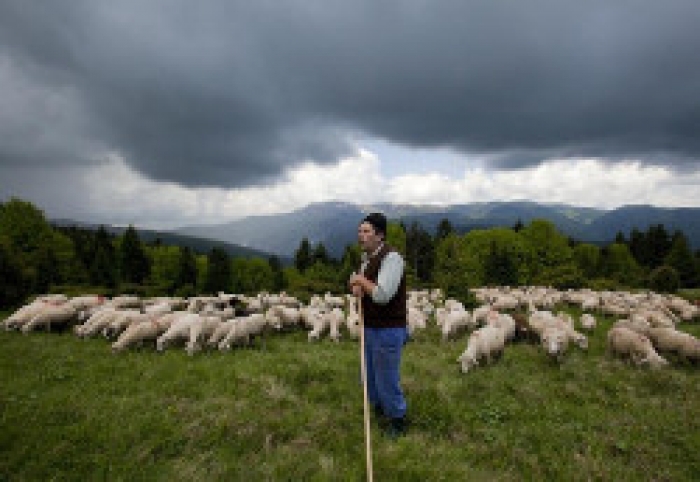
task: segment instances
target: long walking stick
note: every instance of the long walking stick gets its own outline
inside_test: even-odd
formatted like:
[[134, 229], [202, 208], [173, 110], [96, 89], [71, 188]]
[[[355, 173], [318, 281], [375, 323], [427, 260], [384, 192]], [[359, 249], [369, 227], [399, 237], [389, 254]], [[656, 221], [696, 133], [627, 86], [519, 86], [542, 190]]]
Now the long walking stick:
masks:
[[373, 473], [371, 451], [371, 442], [370, 419], [367, 383], [366, 360], [365, 344], [364, 325], [364, 318], [362, 306], [362, 298], [358, 296], [358, 310], [360, 326], [360, 340], [361, 362], [361, 374], [363, 387], [364, 407], [365, 436], [366, 450], [367, 478], [368, 482], [373, 482]]

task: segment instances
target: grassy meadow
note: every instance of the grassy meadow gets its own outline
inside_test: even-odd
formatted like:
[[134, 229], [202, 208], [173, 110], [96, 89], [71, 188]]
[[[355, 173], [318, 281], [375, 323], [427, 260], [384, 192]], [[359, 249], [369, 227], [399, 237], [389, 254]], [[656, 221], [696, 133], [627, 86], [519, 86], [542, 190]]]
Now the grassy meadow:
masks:
[[[176, 347], [160, 355], [150, 347], [115, 356], [104, 339], [79, 340], [70, 333], [38, 333], [29, 335], [0, 331], [0, 480], [161, 480], [165, 481], [234, 480], [364, 480], [365, 455], [358, 344], [350, 341], [308, 343], [304, 332], [271, 335], [264, 343], [226, 353], [208, 352], [192, 357]], [[679, 364], [657, 371], [636, 368], [605, 356], [605, 333], [613, 320], [602, 318], [586, 353], [574, 347], [560, 366], [549, 361], [537, 346], [520, 343], [508, 347], [501, 361], [463, 376], [455, 359], [466, 347], [466, 337], [443, 344], [435, 325], [420, 333], [405, 348], [402, 372], [412, 423], [408, 436], [395, 441], [383, 438], [375, 420], [372, 424], [374, 480], [430, 481], [601, 480], [700, 480], [700, 367]], [[700, 325], [682, 325], [685, 330], [700, 336]]]

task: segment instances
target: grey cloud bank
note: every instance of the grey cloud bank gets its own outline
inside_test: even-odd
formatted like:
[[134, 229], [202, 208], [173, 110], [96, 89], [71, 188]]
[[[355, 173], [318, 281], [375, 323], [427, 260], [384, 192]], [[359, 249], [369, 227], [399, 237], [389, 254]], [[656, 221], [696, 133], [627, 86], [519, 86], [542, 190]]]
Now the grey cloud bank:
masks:
[[0, 166], [47, 167], [92, 165], [114, 152], [147, 178], [192, 186], [246, 187], [276, 182], [288, 169], [307, 159], [328, 165], [356, 152], [356, 138], [373, 137], [409, 147], [447, 147], [486, 158], [490, 169], [524, 168], [550, 158], [596, 157], [611, 162], [630, 158], [687, 171], [697, 166], [700, 150], [700, 28], [699, 1], [586, 1], [303, 2], [73, 1], [34, 2], [9, 0], [0, 4]]

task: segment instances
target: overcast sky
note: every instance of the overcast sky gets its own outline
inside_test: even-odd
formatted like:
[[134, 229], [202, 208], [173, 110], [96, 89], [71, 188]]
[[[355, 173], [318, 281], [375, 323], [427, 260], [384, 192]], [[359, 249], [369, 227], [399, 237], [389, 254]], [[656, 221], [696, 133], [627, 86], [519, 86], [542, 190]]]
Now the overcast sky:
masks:
[[222, 222], [249, 215], [290, 211], [316, 201], [337, 200], [364, 203], [381, 201], [440, 204], [521, 199], [609, 208], [644, 203], [662, 206], [700, 206], [700, 4], [697, 0], [480, 1], [454, 0], [253, 1], [3, 0], [0, 4], [0, 200], [15, 195], [34, 202], [52, 217], [156, 227]]

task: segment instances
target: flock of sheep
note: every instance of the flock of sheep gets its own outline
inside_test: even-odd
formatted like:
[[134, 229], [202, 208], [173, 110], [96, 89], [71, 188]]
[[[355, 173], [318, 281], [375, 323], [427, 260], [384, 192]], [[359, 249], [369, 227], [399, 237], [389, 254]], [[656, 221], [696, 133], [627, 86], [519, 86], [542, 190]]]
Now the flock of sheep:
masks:
[[[544, 287], [498, 287], [473, 289], [481, 305], [470, 312], [457, 300], [445, 298], [440, 290], [409, 291], [408, 300], [408, 330], [411, 335], [435, 322], [445, 341], [469, 332], [466, 349], [458, 359], [464, 373], [484, 362], [489, 363], [501, 356], [507, 344], [522, 339], [537, 343], [548, 356], [560, 362], [572, 344], [583, 350], [588, 348], [587, 334], [596, 329], [596, 314], [618, 317], [607, 335], [607, 350], [613, 355], [629, 359], [633, 364], [657, 367], [669, 364], [662, 354], [675, 353], [679, 358], [695, 362], [700, 360], [700, 340], [676, 327], [681, 323], [700, 318], [700, 308], [679, 297], [648, 292], [640, 293], [575, 290], [562, 291]], [[153, 343], [158, 351], [183, 343], [190, 356], [205, 349], [231, 350], [235, 346], [249, 345], [254, 338], [269, 333], [306, 329], [310, 342], [326, 336], [338, 342], [345, 332], [352, 340], [359, 337], [360, 318], [355, 297], [347, 295], [314, 295], [307, 305], [284, 293], [277, 294], [261, 293], [254, 297], [220, 293], [220, 295], [185, 299], [168, 297], [144, 299], [133, 296], [120, 296], [108, 299], [94, 294], [70, 298], [63, 295], [45, 295], [22, 307], [3, 322], [4, 328], [28, 333], [40, 329], [70, 328], [80, 338], [103, 336], [112, 340], [112, 351], [117, 353], [132, 347]], [[577, 323], [571, 315], [555, 308], [563, 305], [578, 306], [583, 313]]]

